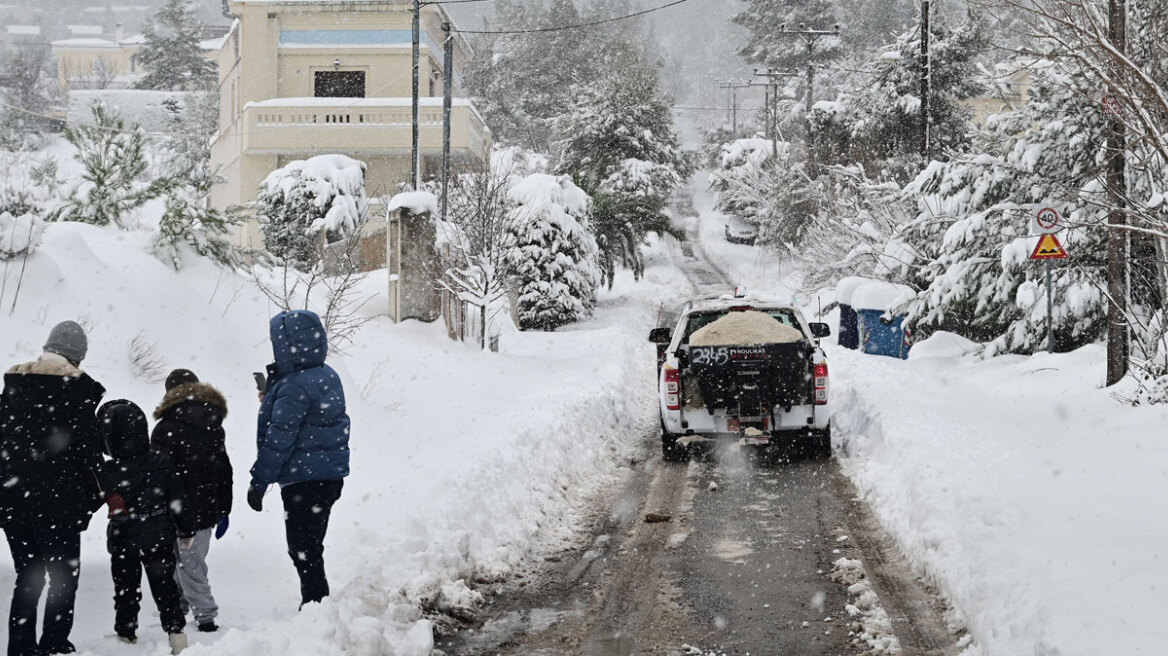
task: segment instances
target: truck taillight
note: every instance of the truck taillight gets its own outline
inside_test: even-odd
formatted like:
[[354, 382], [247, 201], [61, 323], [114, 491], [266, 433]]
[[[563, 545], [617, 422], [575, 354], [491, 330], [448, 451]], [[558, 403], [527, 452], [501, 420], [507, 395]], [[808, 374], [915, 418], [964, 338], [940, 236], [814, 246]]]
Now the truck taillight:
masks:
[[680, 374], [679, 370], [668, 366], [664, 371], [665, 381], [665, 393], [666, 405], [668, 410], [680, 410]]
[[814, 401], [816, 405], [826, 405], [828, 401], [828, 365], [824, 362], [813, 365], [814, 391]]

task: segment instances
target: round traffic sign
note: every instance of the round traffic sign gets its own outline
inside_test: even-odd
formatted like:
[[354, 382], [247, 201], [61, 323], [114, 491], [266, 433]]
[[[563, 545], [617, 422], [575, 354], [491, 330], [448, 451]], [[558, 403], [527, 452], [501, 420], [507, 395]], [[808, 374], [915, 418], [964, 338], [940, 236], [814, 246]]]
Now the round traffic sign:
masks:
[[1058, 224], [1061, 218], [1057, 210], [1050, 208], [1042, 208], [1037, 215], [1037, 222], [1040, 227], [1046, 230], [1054, 229]]

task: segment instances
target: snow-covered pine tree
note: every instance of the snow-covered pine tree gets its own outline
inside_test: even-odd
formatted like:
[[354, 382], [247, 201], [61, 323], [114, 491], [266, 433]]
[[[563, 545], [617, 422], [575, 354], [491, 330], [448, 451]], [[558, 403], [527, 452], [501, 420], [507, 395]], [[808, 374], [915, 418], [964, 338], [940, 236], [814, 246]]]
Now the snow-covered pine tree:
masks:
[[617, 265], [630, 268], [638, 278], [644, 267], [640, 246], [647, 234], [678, 234], [665, 210], [668, 201], [693, 171], [692, 157], [682, 149], [674, 128], [671, 99], [661, 90], [657, 67], [638, 60], [635, 47], [628, 43], [609, 51], [611, 60], [624, 62], [620, 67], [613, 65], [601, 79], [578, 90], [578, 98], [571, 111], [556, 120], [559, 150], [558, 173], [570, 175], [594, 200], [592, 225], [600, 250], [601, 269], [604, 281], [611, 285]]
[[[788, 30], [831, 30], [839, 21], [829, 0], [746, 0], [742, 11], [733, 16], [732, 20], [746, 29], [748, 37], [746, 45], [741, 48], [739, 55], [751, 63], [763, 67], [771, 67], [783, 71], [803, 71], [808, 64], [807, 45], [805, 40], [798, 36], [781, 34], [783, 25]], [[826, 36], [818, 39], [814, 46], [813, 64], [818, 67], [828, 64], [841, 56], [842, 46], [839, 37]]]
[[[920, 34], [919, 25], [898, 37], [895, 45], [875, 62], [872, 78], [844, 96], [844, 101], [851, 125], [846, 160], [883, 165], [890, 160], [911, 160], [922, 151], [922, 124]], [[934, 21], [930, 28], [930, 137], [932, 158], [945, 159], [952, 153], [964, 150], [970, 138], [972, 110], [959, 101], [979, 96], [984, 90], [976, 61], [989, 47], [984, 21], [970, 12], [963, 22], [952, 28], [941, 21]]]
[[317, 155], [306, 160], [296, 160], [272, 172], [260, 184], [258, 197], [253, 206], [260, 221], [266, 250], [300, 271], [311, 271], [320, 260], [325, 243], [347, 238], [358, 230], [366, 211], [366, 197], [364, 183], [365, 163], [342, 155]]
[[517, 181], [507, 193], [514, 205], [508, 228], [514, 232], [506, 260], [508, 269], [518, 282], [518, 311], [521, 329], [551, 330], [590, 316], [595, 304], [595, 294], [599, 281], [596, 240], [588, 230], [589, 197], [566, 176], [532, 174]]
[[213, 86], [216, 69], [214, 62], [205, 57], [200, 44], [202, 26], [198, 20], [194, 5], [188, 0], [167, 0], [166, 4], [156, 13], [153, 21], [147, 24], [144, 30], [145, 43], [136, 56], [146, 73], [136, 84], [136, 88], [168, 90], [207, 88]]
[[132, 226], [137, 210], [147, 202], [164, 194], [173, 186], [174, 181], [164, 176], [147, 180], [149, 164], [146, 153], [147, 135], [137, 123], [127, 124], [117, 111], [109, 108], [99, 101], [91, 106], [93, 122], [65, 128], [64, 136], [76, 149], [75, 157], [83, 167], [82, 182], [72, 189], [64, 203], [50, 214], [49, 221], [75, 221], [105, 226], [112, 224], [125, 228]]

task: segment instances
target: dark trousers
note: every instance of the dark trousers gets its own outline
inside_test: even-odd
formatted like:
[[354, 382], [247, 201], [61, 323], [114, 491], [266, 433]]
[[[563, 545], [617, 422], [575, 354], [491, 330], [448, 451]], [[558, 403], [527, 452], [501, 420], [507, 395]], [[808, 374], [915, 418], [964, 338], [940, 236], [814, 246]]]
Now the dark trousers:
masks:
[[330, 481], [311, 481], [284, 486], [281, 491], [285, 512], [285, 524], [289, 553], [299, 577], [303, 604], [320, 601], [330, 593], [325, 571], [323, 543], [327, 529], [332, 506], [339, 499], [343, 485], [343, 480]]
[[151, 593], [159, 611], [162, 628], [168, 633], [181, 633], [185, 626], [185, 618], [181, 608], [181, 595], [175, 578], [176, 560], [175, 548], [176, 534], [168, 514], [145, 520], [111, 521], [107, 530], [107, 543], [111, 558], [111, 569], [115, 591], [115, 631], [119, 636], [136, 637], [142, 595], [141, 578], [144, 569]]
[[[43, 653], [71, 653], [75, 651], [68, 639], [74, 621], [74, 607], [80, 567], [80, 533], [71, 531], [24, 530], [8, 528], [5, 533], [15, 567], [16, 577], [8, 624], [9, 631], [8, 656], [36, 656]], [[36, 632], [38, 605], [48, 575], [48, 588], [42, 634], [38, 647]]]

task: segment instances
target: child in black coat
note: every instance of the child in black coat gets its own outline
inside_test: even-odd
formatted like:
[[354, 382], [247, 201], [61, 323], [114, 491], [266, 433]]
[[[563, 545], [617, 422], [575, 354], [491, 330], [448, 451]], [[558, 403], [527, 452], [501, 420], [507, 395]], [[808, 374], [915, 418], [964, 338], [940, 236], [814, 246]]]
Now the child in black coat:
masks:
[[146, 416], [138, 406], [124, 399], [106, 403], [99, 409], [97, 417], [106, 452], [112, 459], [105, 462], [96, 473], [110, 511], [107, 541], [115, 590], [115, 632], [126, 643], [136, 643], [141, 596], [141, 577], [143, 568], [160, 615], [162, 627], [168, 634], [172, 654], [179, 654], [187, 645], [184, 614], [181, 609], [181, 597], [175, 578], [176, 557], [174, 546], [177, 538], [190, 538], [195, 532], [188, 527], [176, 526], [173, 509], [181, 509], [184, 495], [169, 458], [150, 447]]

